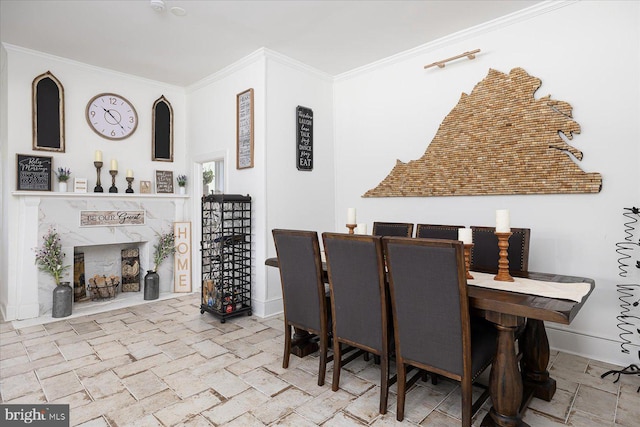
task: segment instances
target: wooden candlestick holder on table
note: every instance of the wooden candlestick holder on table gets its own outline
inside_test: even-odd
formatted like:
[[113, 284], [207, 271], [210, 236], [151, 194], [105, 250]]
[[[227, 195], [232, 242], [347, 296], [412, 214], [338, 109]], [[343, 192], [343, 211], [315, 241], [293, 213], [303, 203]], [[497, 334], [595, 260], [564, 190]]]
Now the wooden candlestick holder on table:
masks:
[[349, 234], [354, 234], [354, 230], [357, 226], [357, 224], [346, 224], [346, 226], [349, 230]]
[[508, 255], [509, 239], [512, 234], [511, 232], [494, 232], [498, 238], [499, 255], [498, 268], [498, 274], [494, 278], [494, 280], [499, 281], [505, 281], [512, 282], [515, 280], [511, 276], [509, 272], [509, 264]]
[[464, 254], [465, 262], [466, 278], [469, 279], [474, 279], [474, 278], [470, 273], [470, 253], [471, 249], [473, 246], [473, 244], [464, 244]]

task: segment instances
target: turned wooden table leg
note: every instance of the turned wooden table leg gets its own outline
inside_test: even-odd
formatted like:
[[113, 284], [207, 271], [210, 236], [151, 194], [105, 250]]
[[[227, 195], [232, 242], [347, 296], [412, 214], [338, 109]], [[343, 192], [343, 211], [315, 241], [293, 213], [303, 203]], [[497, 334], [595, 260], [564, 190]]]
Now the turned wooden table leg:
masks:
[[518, 326], [506, 326], [494, 324], [498, 331], [498, 341], [495, 359], [491, 369], [490, 382], [490, 393], [492, 401], [492, 407], [480, 426], [487, 427], [499, 426], [504, 427], [520, 427], [528, 425], [522, 421], [519, 414], [523, 396], [523, 387], [521, 375], [519, 370], [515, 350], [514, 333]]
[[526, 327], [519, 341], [520, 348], [522, 352], [522, 358], [521, 363], [523, 380], [526, 387], [533, 389], [533, 395], [538, 398], [548, 401], [550, 401], [555, 393], [556, 389], [556, 381], [550, 377], [547, 369], [550, 357], [549, 343], [543, 321], [528, 318]]
[[318, 350], [319, 346], [317, 342], [311, 340], [314, 336], [307, 331], [300, 329], [294, 327], [293, 343], [291, 347], [291, 353], [301, 358], [313, 353]]

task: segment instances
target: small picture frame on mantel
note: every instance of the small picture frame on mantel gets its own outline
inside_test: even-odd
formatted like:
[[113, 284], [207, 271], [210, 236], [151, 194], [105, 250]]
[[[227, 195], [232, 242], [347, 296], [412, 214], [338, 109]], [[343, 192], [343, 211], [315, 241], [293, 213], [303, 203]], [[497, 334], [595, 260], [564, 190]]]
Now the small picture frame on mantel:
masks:
[[87, 180], [86, 178], [75, 178], [74, 181], [74, 192], [77, 193], [86, 193], [88, 185]]
[[168, 171], [156, 170], [155, 175], [156, 173], [156, 194], [163, 194], [168, 193], [170, 194], [174, 193], [173, 180], [173, 171]]
[[151, 193], [151, 181], [140, 181], [140, 193], [143, 194], [147, 194]]

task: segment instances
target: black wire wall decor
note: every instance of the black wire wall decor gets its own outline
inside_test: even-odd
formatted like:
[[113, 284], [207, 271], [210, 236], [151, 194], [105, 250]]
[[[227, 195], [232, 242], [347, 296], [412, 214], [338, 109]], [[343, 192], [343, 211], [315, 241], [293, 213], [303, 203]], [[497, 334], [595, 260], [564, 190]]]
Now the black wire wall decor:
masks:
[[[631, 339], [636, 334], [640, 335], [640, 308], [640, 296], [635, 292], [640, 290], [640, 283], [617, 283], [620, 305], [620, 313], [617, 317], [618, 322], [617, 326], [621, 331], [619, 335], [621, 342], [621, 353], [630, 354], [629, 347], [632, 343]], [[640, 260], [636, 260], [634, 266], [633, 257], [634, 249], [640, 248], [640, 238], [637, 234], [640, 229], [637, 225], [640, 218], [640, 209], [636, 207], [624, 208], [623, 215], [626, 219], [624, 223], [624, 240], [616, 244], [616, 251], [619, 256], [618, 260], [619, 278], [627, 279], [630, 271], [634, 267], [640, 269]], [[621, 370], [611, 370], [601, 375], [601, 379], [610, 374], [617, 374], [615, 382], [619, 380], [621, 374], [640, 375], [640, 366], [632, 364]], [[640, 361], [640, 349], [637, 357]], [[640, 386], [637, 391], [640, 392]]]

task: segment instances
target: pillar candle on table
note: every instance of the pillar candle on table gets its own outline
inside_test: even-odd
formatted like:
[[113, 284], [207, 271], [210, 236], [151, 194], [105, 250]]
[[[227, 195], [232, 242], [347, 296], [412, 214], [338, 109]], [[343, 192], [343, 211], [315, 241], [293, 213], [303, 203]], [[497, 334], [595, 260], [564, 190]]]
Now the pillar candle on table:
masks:
[[464, 245], [465, 244], [472, 244], [472, 229], [468, 228], [459, 228], [458, 231], [458, 240], [462, 241]]
[[116, 160], [114, 159], [112, 159], [111, 162], [111, 166], [110, 170], [118, 170], [118, 165]]
[[496, 210], [496, 232], [510, 232], [510, 226], [509, 209], [503, 209], [501, 210]]
[[347, 224], [356, 224], [356, 209], [354, 208], [348, 208], [347, 215]]
[[133, 177], [133, 171], [131, 169], [127, 169], [126, 177]]
[[365, 223], [361, 223], [357, 224], [357, 229], [356, 227], [355, 234], [367, 235], [367, 224]]
[[102, 152], [100, 150], [96, 150], [95, 152], [95, 156], [94, 161], [97, 162], [102, 162]]

